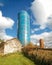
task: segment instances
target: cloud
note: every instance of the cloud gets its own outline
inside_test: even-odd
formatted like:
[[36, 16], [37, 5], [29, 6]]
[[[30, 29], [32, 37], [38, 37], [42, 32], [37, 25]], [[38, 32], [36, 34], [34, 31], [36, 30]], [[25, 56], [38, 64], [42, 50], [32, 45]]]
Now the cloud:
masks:
[[2, 16], [2, 12], [0, 10], [0, 27], [1, 29], [12, 28], [13, 24], [14, 24], [13, 20], [7, 17]]
[[14, 21], [10, 18], [2, 16], [2, 11], [0, 11], [0, 39], [5, 39], [5, 40], [13, 38], [13, 37], [6, 34], [5, 29], [10, 28], [11, 30], [14, 24]]
[[[51, 22], [52, 22], [52, 18], [51, 21], [50, 23], [49, 20], [51, 19], [47, 19], [51, 16], [52, 17], [51, 14], [52, 16], [52, 0], [34, 0], [34, 1], [33, 3], [32, 1], [31, 10], [36, 20], [35, 25], [36, 23], [40, 25], [40, 29], [43, 29], [49, 26], [49, 28], [51, 28], [52, 27], [52, 23]], [[48, 25], [49, 23], [50, 25]], [[50, 26], [51, 25], [51, 27]]]
[[0, 39], [4, 40], [8, 40], [14, 38], [11, 36], [7, 35], [4, 29], [2, 30], [0, 30]]
[[40, 42], [39, 41], [40, 39], [44, 39], [45, 43], [46, 48], [47, 47], [51, 47], [52, 49], [52, 32], [45, 32], [41, 34], [36, 35], [38, 34], [31, 35], [31, 43], [32, 41], [35, 45], [36, 42], [36, 44]]
[[31, 5], [31, 10], [35, 19], [32, 24], [35, 26], [35, 25], [39, 25], [39, 27], [38, 28], [34, 28], [32, 31], [33, 34], [35, 31], [39, 32], [39, 30], [43, 30], [47, 28], [50, 29], [51, 29], [51, 31], [50, 32], [46, 32], [39, 34], [35, 34], [31, 35], [31, 42], [33, 42], [35, 44], [39, 43], [39, 39], [43, 38], [45, 41], [45, 46], [50, 47], [52, 48], [52, 5], [52, 0], [34, 0]]
[[5, 5], [4, 4], [0, 2], [0, 5], [1, 7]]

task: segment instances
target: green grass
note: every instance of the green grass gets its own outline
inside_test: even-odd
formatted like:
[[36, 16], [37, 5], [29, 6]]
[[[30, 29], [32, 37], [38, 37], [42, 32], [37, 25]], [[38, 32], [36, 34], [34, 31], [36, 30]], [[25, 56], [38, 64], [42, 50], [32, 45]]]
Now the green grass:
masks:
[[35, 65], [33, 62], [24, 56], [23, 55], [22, 53], [16, 52], [18, 53], [9, 54], [4, 56], [0, 56], [0, 65]]

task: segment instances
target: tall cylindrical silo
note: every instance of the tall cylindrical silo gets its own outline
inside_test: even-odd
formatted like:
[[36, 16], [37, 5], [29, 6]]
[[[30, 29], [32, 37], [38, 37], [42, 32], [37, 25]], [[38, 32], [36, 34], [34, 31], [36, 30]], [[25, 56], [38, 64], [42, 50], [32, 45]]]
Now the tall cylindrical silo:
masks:
[[29, 43], [30, 41], [30, 18], [27, 12], [26, 11], [22, 11], [18, 13], [18, 37], [20, 41], [22, 44], [23, 45], [25, 45]]

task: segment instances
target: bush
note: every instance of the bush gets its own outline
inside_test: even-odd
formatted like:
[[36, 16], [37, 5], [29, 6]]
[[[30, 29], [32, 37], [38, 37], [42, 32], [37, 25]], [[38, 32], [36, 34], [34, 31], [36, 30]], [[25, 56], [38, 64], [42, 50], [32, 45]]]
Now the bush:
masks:
[[33, 49], [35, 47], [31, 48], [32, 46], [31, 47], [27, 46], [22, 49], [24, 49], [23, 53], [29, 58], [35, 62], [39, 65], [52, 65], [52, 48], [51, 50], [47, 49], [41, 49], [37, 48]]

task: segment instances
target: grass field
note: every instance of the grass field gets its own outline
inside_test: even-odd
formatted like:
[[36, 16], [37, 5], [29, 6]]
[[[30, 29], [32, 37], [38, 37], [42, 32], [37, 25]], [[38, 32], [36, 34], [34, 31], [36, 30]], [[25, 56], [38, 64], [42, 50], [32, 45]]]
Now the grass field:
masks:
[[0, 56], [0, 65], [35, 65], [33, 62], [24, 56], [23, 55], [22, 53], [16, 52], [18, 53], [9, 54], [4, 56]]

